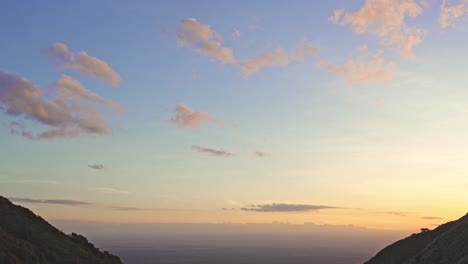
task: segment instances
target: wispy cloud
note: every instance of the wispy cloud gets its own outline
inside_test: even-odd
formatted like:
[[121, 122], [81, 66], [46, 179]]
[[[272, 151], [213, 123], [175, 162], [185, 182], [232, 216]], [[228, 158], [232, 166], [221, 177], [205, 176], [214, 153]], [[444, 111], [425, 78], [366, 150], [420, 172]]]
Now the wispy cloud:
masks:
[[238, 30], [236, 30], [231, 34], [233, 39], [236, 40], [241, 37], [242, 33]]
[[190, 148], [193, 150], [198, 152], [212, 154], [210, 155], [221, 157], [230, 157], [234, 155], [233, 153], [227, 151], [214, 149], [205, 147], [204, 146], [194, 145]]
[[251, 205], [251, 206], [246, 208], [242, 208], [240, 209], [245, 211], [262, 212], [300, 212], [315, 211], [327, 209], [336, 209], [340, 208], [338, 207], [322, 205], [295, 204], [273, 203], [272, 204]]
[[100, 80], [106, 81], [114, 86], [120, 85], [121, 80], [120, 76], [109, 66], [107, 62], [89, 55], [86, 52], [82, 51], [76, 54], [68, 49], [68, 47], [65, 43], [58, 42], [43, 50], [43, 52], [50, 61], [59, 69], [64, 70], [71, 69]]
[[371, 53], [366, 46], [362, 46], [357, 49], [357, 56], [349, 60], [342, 64], [334, 64], [326, 60], [318, 60], [317, 62], [318, 66], [325, 70], [336, 74], [343, 78], [349, 85], [368, 83], [372, 81], [378, 81], [389, 82], [393, 77], [396, 66], [395, 64], [384, 59], [381, 52]]
[[202, 123], [207, 122], [222, 123], [221, 119], [216, 118], [205, 112], [193, 110], [183, 103], [179, 103], [175, 108], [175, 115], [169, 119], [169, 122], [179, 127], [184, 128], [195, 128], [199, 127]]
[[260, 158], [265, 158], [271, 156], [271, 154], [264, 152], [260, 151], [256, 151], [255, 150], [254, 155]]
[[112, 194], [130, 194], [130, 192], [126, 190], [122, 190], [108, 187], [100, 187], [95, 189], [97, 193]]
[[91, 164], [93, 165], [88, 165], [89, 168], [97, 170], [104, 170], [104, 165], [100, 164]]
[[[238, 66], [241, 70], [244, 76], [248, 76], [265, 68], [276, 66], [285, 66], [294, 61], [303, 61], [308, 57], [317, 53], [319, 49], [310, 43], [305, 43], [297, 50], [289, 52], [284, 51], [281, 47], [272, 52], [268, 52], [252, 58], [248, 58], [240, 60], [236, 59], [231, 48], [224, 47], [222, 44], [222, 36], [213, 30], [211, 26], [207, 24], [203, 24], [192, 18], [188, 18], [181, 21], [177, 34], [177, 43], [179, 47], [190, 48], [195, 50], [224, 64], [232, 64]], [[237, 30], [230, 34], [234, 40], [239, 38], [243, 34]]]
[[0, 180], [0, 183], [20, 184], [30, 184], [35, 185], [33, 184], [43, 185], [41, 184], [48, 185], [55, 185], [59, 184], [59, 182], [54, 180]]
[[90, 202], [74, 200], [62, 199], [34, 199], [28, 198], [10, 197], [6, 197], [11, 201], [15, 203], [21, 203], [44, 204], [53, 205], [74, 206], [93, 207], [109, 209], [119, 211], [127, 211], [129, 212], [134, 211], [149, 210], [153, 210], [148, 208], [129, 207], [121, 206], [112, 206], [99, 204]]
[[188, 18], [181, 21], [177, 33], [177, 42], [180, 47], [194, 49], [200, 53], [213, 58], [218, 61], [225, 64], [228, 63], [234, 63], [233, 53], [232, 49], [222, 46], [222, 38], [207, 24], [203, 24], [192, 18]]
[[292, 61], [304, 61], [306, 57], [316, 54], [318, 52], [318, 48], [314, 47], [311, 43], [307, 43], [297, 50], [287, 53], [283, 49], [279, 48], [275, 51], [266, 53], [256, 57], [242, 60], [238, 63], [244, 75], [247, 76], [259, 71], [263, 68], [266, 68], [276, 66], [284, 66], [288, 65]]
[[413, 28], [408, 25], [406, 21], [407, 17], [415, 17], [421, 14], [423, 9], [421, 5], [415, 0], [366, 0], [364, 4], [358, 12], [349, 12], [343, 9], [335, 10], [333, 14], [329, 19], [332, 22], [341, 25], [349, 25], [357, 34], [372, 34], [378, 38], [380, 42], [393, 48], [402, 56], [406, 58], [414, 58], [413, 48], [422, 41], [423, 30], [417, 28]]
[[[116, 113], [120, 113], [124, 111], [124, 107], [113, 101], [107, 100], [85, 88], [80, 82], [67, 75], [62, 75], [60, 79], [53, 84], [53, 89], [46, 95], [46, 90], [34, 84], [28, 80], [17, 75], [0, 71], [0, 104], [6, 114], [15, 117], [21, 116], [38, 122], [46, 126], [48, 130], [35, 134], [31, 131], [27, 130], [25, 125], [18, 121], [14, 121], [10, 123], [10, 132], [13, 134], [18, 134], [30, 139], [48, 139], [60, 137], [74, 137], [85, 134], [106, 134], [112, 131], [102, 114], [106, 109]], [[50, 97], [53, 99], [45, 99]]]
[[62, 205], [75, 206], [85, 206], [96, 205], [93, 203], [89, 203], [89, 202], [73, 200], [57, 199], [34, 199], [26, 198], [8, 197], [9, 200], [13, 202], [31, 203], [46, 204]]
[[457, 20], [468, 13], [468, 0], [463, 0], [459, 1], [459, 4], [448, 5], [448, 1], [447, 0], [443, 0], [440, 9], [439, 23], [442, 28], [446, 28], [449, 27], [454, 26]]
[[422, 217], [422, 219], [429, 220], [441, 220], [446, 219], [442, 217], [430, 216], [424, 216], [426, 217]]

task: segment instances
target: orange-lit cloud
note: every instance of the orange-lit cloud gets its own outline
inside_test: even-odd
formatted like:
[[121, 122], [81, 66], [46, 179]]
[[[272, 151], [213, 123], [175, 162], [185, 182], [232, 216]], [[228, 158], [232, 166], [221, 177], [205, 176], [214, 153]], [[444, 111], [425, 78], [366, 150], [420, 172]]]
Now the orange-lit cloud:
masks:
[[53, 85], [52, 99], [45, 99], [45, 90], [26, 79], [13, 74], [0, 71], [0, 104], [6, 114], [16, 117], [23, 117], [34, 120], [46, 126], [48, 130], [35, 134], [27, 129], [23, 124], [17, 121], [11, 122], [10, 126], [12, 134], [19, 134], [30, 139], [47, 139], [59, 137], [74, 137], [85, 134], [103, 134], [110, 133], [111, 129], [102, 114], [103, 110], [108, 109], [116, 113], [121, 113], [124, 107], [113, 101], [107, 100], [96, 94], [88, 90], [76, 80], [68, 76], [64, 75]]
[[200, 23], [196, 19], [192, 18], [188, 18], [181, 21], [177, 33], [177, 42], [180, 47], [188, 48], [192, 48], [205, 55], [213, 58], [222, 63], [234, 63], [234, 61], [232, 49], [223, 47], [221, 41], [221, 37], [214, 31], [212, 29], [210, 25]]
[[76, 54], [69, 50], [66, 44], [58, 42], [48, 48], [43, 50], [43, 52], [50, 61], [58, 68], [62, 70], [72, 69], [94, 78], [108, 82], [114, 86], [120, 85], [121, 80], [120, 76], [109, 66], [107, 62], [89, 55], [86, 52], [82, 51]]
[[313, 46], [311, 43], [307, 43], [297, 50], [287, 53], [283, 49], [279, 48], [275, 51], [266, 53], [256, 57], [242, 60], [238, 63], [244, 75], [248, 76], [264, 68], [276, 66], [284, 66], [288, 65], [292, 61], [303, 61], [308, 56], [314, 55], [318, 52], [318, 48]]
[[184, 128], [196, 128], [200, 126], [204, 122], [209, 122], [222, 123], [221, 120], [214, 117], [207, 113], [190, 109], [189, 107], [182, 103], [179, 103], [175, 108], [175, 115], [169, 119], [169, 122], [179, 127]]
[[241, 208], [241, 210], [245, 211], [262, 212], [299, 212], [316, 211], [326, 209], [338, 209], [338, 207], [321, 205], [294, 204], [272, 203], [273, 204], [252, 205], [249, 207], [245, 208]]
[[211, 154], [211, 155], [219, 157], [230, 157], [234, 155], [233, 153], [227, 151], [221, 150], [219, 150], [202, 146], [196, 145], [191, 146], [192, 150], [193, 150], [198, 152]]
[[468, 0], [463, 0], [458, 4], [456, 4], [449, 6], [447, 0], [443, 0], [441, 7], [439, 19], [439, 23], [442, 28], [446, 28], [455, 25], [456, 20], [460, 18], [468, 13]]
[[380, 52], [371, 53], [365, 46], [358, 48], [358, 57], [351, 59], [342, 64], [334, 64], [326, 60], [318, 60], [317, 63], [322, 69], [335, 73], [341, 77], [350, 85], [367, 83], [373, 81], [382, 81], [387, 82], [391, 80], [396, 67], [394, 63], [387, 61], [382, 57], [382, 53]]
[[423, 9], [421, 5], [415, 0], [366, 0], [364, 4], [358, 12], [349, 12], [343, 9], [335, 10], [333, 14], [329, 19], [332, 22], [341, 25], [349, 25], [357, 34], [371, 34], [375, 36], [385, 45], [392, 47], [402, 56], [406, 58], [414, 58], [413, 48], [422, 41], [423, 30], [410, 27], [406, 22], [406, 17], [415, 17], [421, 14]]

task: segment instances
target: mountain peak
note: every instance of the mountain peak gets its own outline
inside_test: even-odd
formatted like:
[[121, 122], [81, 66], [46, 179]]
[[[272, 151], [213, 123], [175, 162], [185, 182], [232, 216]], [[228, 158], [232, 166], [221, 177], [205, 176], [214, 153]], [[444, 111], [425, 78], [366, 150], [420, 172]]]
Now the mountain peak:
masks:
[[28, 263], [47, 264], [57, 264], [62, 263], [79, 264], [83, 263], [92, 264], [122, 264], [119, 258], [107, 252], [102, 252], [91, 243], [83, 236], [73, 233], [70, 236], [65, 234], [51, 225], [41, 217], [36, 215], [28, 209], [11, 203], [7, 198], [0, 196], [0, 263], [9, 263], [24, 264]]
[[374, 257], [364, 264], [468, 264], [468, 213], [458, 220], [449, 222], [442, 225], [433, 230], [422, 229], [422, 233], [414, 234], [385, 248]]

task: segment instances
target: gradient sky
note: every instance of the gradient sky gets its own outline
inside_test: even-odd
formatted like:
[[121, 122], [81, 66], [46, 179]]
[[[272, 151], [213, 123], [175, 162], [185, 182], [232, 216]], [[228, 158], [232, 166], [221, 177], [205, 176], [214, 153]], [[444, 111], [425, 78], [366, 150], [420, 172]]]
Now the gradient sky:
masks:
[[0, 193], [50, 219], [110, 222], [262, 222], [283, 221], [293, 223], [309, 222], [391, 229], [416, 228], [445, 222], [465, 214], [468, 203], [467, 153], [468, 149], [468, 52], [468, 1], [413, 0], [299, 1], [281, 1], [56, 1], [2, 1], [0, 15]]

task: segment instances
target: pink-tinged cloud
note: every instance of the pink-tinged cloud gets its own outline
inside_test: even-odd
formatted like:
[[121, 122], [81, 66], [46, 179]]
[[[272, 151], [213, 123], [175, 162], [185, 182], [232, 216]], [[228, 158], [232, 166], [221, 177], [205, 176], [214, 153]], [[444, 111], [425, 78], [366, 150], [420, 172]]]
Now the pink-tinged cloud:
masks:
[[76, 54], [68, 49], [67, 45], [59, 42], [60, 43], [55, 43], [51, 46], [43, 50], [43, 52], [48, 59], [52, 62], [54, 66], [61, 70], [75, 70], [85, 75], [108, 82], [114, 86], [118, 86], [120, 84], [121, 80], [120, 76], [103, 60], [91, 56], [82, 50]]
[[126, 190], [122, 190], [108, 187], [100, 187], [95, 189], [95, 191], [99, 193], [110, 194], [130, 194], [130, 192]]
[[260, 151], [256, 151], [255, 150], [254, 155], [260, 158], [264, 158], [272, 156], [268, 153]]
[[287, 53], [283, 49], [279, 48], [274, 52], [269, 52], [253, 58], [241, 60], [238, 64], [242, 71], [245, 76], [248, 76], [254, 73], [259, 71], [263, 68], [278, 66], [284, 66], [288, 65], [292, 61], [305, 61], [306, 57], [314, 55], [318, 52], [318, 48], [314, 47], [311, 43], [307, 43], [297, 50]]
[[219, 150], [202, 146], [196, 145], [191, 146], [192, 150], [203, 153], [206, 153], [214, 156], [221, 157], [230, 157], [234, 155], [233, 153], [227, 151], [221, 150]]
[[468, 13], [468, 0], [463, 0], [458, 4], [450, 5], [449, 7], [447, 0], [443, 0], [441, 7], [439, 19], [439, 23], [442, 28], [446, 28], [449, 27], [454, 26], [457, 20]]
[[13, 74], [0, 71], [0, 108], [8, 115], [15, 117], [21, 117], [38, 122], [46, 127], [45, 131], [37, 133], [27, 130], [25, 126], [19, 121], [13, 121], [10, 125], [11, 132], [30, 139], [45, 139], [61, 137], [74, 137], [85, 134], [106, 134], [111, 132], [111, 129], [104, 117], [102, 113], [108, 109], [112, 112], [120, 113], [124, 109], [121, 105], [115, 102], [105, 99], [83, 87], [78, 81], [68, 76], [64, 75], [56, 82], [54, 83], [52, 92], [45, 97], [45, 89], [44, 89], [19, 76]]
[[382, 56], [381, 52], [372, 53], [368, 51], [367, 47], [364, 46], [357, 49], [359, 54], [356, 58], [349, 60], [342, 64], [334, 64], [326, 60], [318, 60], [317, 62], [318, 66], [327, 71], [337, 74], [346, 81], [349, 85], [362, 84], [374, 81], [390, 82], [392, 78], [396, 67], [394, 63], [385, 60]]
[[329, 19], [332, 22], [341, 25], [349, 25], [357, 34], [372, 34], [378, 38], [380, 42], [393, 48], [402, 56], [406, 58], [414, 58], [413, 48], [422, 42], [423, 30], [417, 28], [413, 28], [408, 25], [406, 21], [407, 17], [416, 17], [422, 13], [422, 6], [415, 0], [366, 0], [364, 4], [358, 12], [348, 12], [343, 9], [335, 10], [333, 14]]
[[199, 79], [201, 76], [199, 70], [194, 68], [193, 70], [192, 68], [192, 79]]
[[190, 109], [188, 106], [180, 102], [175, 108], [175, 115], [169, 119], [169, 123], [173, 124], [181, 128], [195, 128], [199, 127], [202, 123], [207, 122], [212, 122], [221, 124], [222, 122], [220, 119], [216, 118], [205, 112], [198, 111]]
[[231, 34], [233, 39], [236, 40], [241, 37], [242, 33], [238, 30], [236, 30]]
[[169, 37], [169, 32], [167, 30], [163, 29], [162, 31], [161, 29], [159, 36], [160, 34], [160, 39], [164, 41], [166, 41]]
[[180, 47], [193, 49], [224, 64], [235, 62], [232, 49], [223, 46], [221, 37], [213, 30], [210, 25], [200, 23], [195, 18], [188, 18], [181, 21], [177, 33], [177, 43]]

